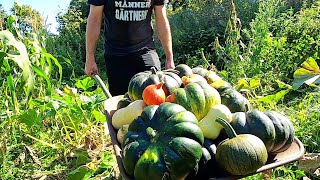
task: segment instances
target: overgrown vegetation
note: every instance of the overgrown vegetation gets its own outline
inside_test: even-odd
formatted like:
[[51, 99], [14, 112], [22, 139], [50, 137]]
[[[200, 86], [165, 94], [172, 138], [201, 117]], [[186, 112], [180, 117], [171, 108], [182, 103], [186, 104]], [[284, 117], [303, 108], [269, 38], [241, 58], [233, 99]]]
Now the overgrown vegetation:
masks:
[[[105, 119], [101, 105], [105, 99], [101, 89], [95, 85], [93, 80], [84, 75], [85, 49], [85, 28], [88, 6], [84, 0], [72, 0], [67, 12], [58, 16], [60, 26], [58, 35], [48, 34], [38, 13], [27, 6], [15, 4], [10, 13], [6, 13], [0, 6], [0, 33], [0, 108], [0, 179], [32, 178], [67, 179], [88, 179], [93, 177], [107, 179], [115, 177], [115, 163], [109, 137], [105, 135], [103, 125]], [[208, 68], [207, 61], [223, 77], [248, 97], [254, 106], [260, 109], [276, 110], [285, 113], [293, 121], [296, 136], [304, 143], [307, 153], [320, 153], [320, 139], [320, 77], [320, 57], [319, 53], [320, 39], [320, 1], [312, 0], [284, 1], [277, 0], [255, 1], [249, 0], [241, 1], [203, 1], [181, 1], [172, 1], [168, 9], [172, 29], [175, 64], [185, 63], [191, 66], [201, 65]], [[272, 178], [291, 179], [300, 179], [305, 176], [312, 178], [310, 174], [299, 169], [297, 162], [274, 169]], [[104, 76], [103, 43], [99, 41], [97, 58], [101, 68], [100, 73]], [[262, 173], [246, 178], [251, 179], [262, 179]], [[161, 46], [157, 45], [159, 54], [163, 56]], [[30, 17], [36, 17], [34, 21], [30, 21]]]

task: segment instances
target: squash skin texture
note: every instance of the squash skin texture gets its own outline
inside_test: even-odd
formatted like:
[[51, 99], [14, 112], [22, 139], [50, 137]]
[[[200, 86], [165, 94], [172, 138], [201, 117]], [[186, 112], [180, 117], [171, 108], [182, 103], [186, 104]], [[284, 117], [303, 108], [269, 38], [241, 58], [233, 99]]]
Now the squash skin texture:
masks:
[[265, 144], [267, 148], [269, 154], [274, 154], [282, 152], [288, 149], [292, 143], [294, 139], [294, 128], [290, 120], [285, 116], [277, 112], [273, 111], [266, 111], [262, 112], [255, 109], [246, 113], [242, 112], [238, 112], [233, 114], [231, 125], [238, 134], [252, 134], [258, 136]]
[[129, 125], [128, 132], [125, 137], [123, 145], [123, 161], [124, 167], [128, 174], [138, 180], [143, 179], [183, 179], [195, 168], [202, 155], [202, 146], [204, 139], [203, 134], [198, 125], [198, 121], [194, 115], [181, 106], [173, 103], [165, 102], [159, 106], [155, 105], [146, 107], [142, 114]]
[[244, 122], [245, 126], [247, 126], [246, 130], [249, 130], [247, 131], [244, 130], [246, 129], [237, 128], [238, 126], [233, 124], [237, 124], [239, 121], [239, 119], [233, 119], [231, 123], [231, 124], [235, 131], [239, 134], [252, 134], [260, 138], [264, 143], [268, 151], [269, 152], [272, 148], [274, 146], [275, 136], [275, 129], [272, 123], [267, 115], [266, 115], [262, 112], [256, 109], [247, 112], [245, 118], [247, 119], [241, 119], [240, 122]]
[[220, 93], [221, 99], [221, 103], [226, 105], [230, 110], [232, 113], [239, 112], [245, 112], [251, 109], [251, 105], [249, 101], [240, 93], [236, 90], [232, 88], [227, 88], [221, 92]]
[[179, 71], [179, 77], [187, 76], [193, 74], [192, 70], [188, 65], [184, 64], [180, 64], [176, 66], [175, 69], [175, 70]]
[[264, 165], [267, 161], [268, 156], [267, 151], [263, 142], [257, 137], [253, 135], [249, 134], [241, 134], [234, 138], [223, 141], [218, 145], [217, 150], [216, 158], [218, 163], [228, 172], [234, 175], [246, 175], [255, 172], [259, 168]]
[[221, 100], [220, 95], [217, 90], [212, 87], [208, 84], [204, 82], [197, 82], [193, 83], [190, 83], [183, 88], [179, 88], [174, 91], [172, 95], [173, 99], [172, 102], [176, 103], [182, 106], [187, 110], [195, 114], [195, 115], [199, 121], [209, 112], [212, 107], [218, 104], [221, 104]]
[[279, 153], [284, 151], [288, 149], [292, 143], [294, 139], [294, 128], [291, 122], [288, 118], [281, 114], [277, 112], [273, 111], [265, 111], [264, 113], [268, 116], [273, 123], [273, 124], [275, 128], [275, 139], [276, 139], [273, 147], [270, 152], [273, 154]]

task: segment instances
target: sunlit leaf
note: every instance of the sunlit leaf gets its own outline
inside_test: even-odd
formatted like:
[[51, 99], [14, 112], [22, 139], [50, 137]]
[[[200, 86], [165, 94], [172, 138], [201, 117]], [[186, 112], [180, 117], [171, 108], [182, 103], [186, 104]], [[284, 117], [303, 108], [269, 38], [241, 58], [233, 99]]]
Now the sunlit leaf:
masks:
[[244, 79], [240, 79], [237, 84], [236, 87], [237, 90], [245, 89], [249, 89], [250, 87], [248, 82]]
[[95, 119], [98, 121], [103, 123], [106, 122], [106, 116], [99, 111], [95, 110], [93, 110], [92, 113], [93, 114]]
[[282, 89], [292, 89], [292, 86], [283, 82], [279, 80], [276, 80], [277, 83], [279, 88]]
[[92, 78], [88, 77], [87, 77], [82, 80], [78, 80], [75, 85], [76, 85], [77, 88], [80, 88], [86, 91], [88, 89], [94, 86], [94, 80]]
[[27, 89], [27, 97], [30, 94], [34, 87], [34, 77], [31, 65], [31, 63], [28, 56], [27, 50], [25, 46], [22, 42], [16, 40], [12, 33], [7, 30], [3, 30], [5, 31], [0, 31], [0, 40], [2, 40], [6, 45], [14, 47], [18, 52], [18, 54], [14, 53], [7, 53], [7, 59], [12, 60], [17, 63], [17, 64], [22, 70], [23, 79], [26, 83]]
[[31, 109], [29, 109], [29, 110], [25, 112], [19, 116], [19, 121], [22, 123], [26, 124], [28, 128], [31, 128], [33, 126], [41, 126], [42, 124], [42, 118], [35, 110]]
[[310, 57], [302, 65], [303, 68], [300, 68], [295, 71], [294, 74], [293, 88], [296, 89], [298, 89], [301, 85], [305, 83], [305, 84], [309, 85], [313, 83], [318, 84], [320, 84], [320, 71], [319, 67], [314, 59]]
[[283, 90], [275, 94], [265, 96], [261, 98], [258, 98], [257, 101], [260, 102], [264, 102], [268, 104], [276, 104], [290, 91], [288, 90]]
[[311, 57], [309, 58], [304, 62], [302, 63], [302, 67], [311, 71], [319, 72], [319, 67], [316, 61]]
[[46, 91], [47, 89], [46, 93], [47, 91], [46, 95], [48, 96], [51, 96], [52, 88], [52, 87], [49, 77], [39, 68], [35, 66], [33, 66], [33, 69], [36, 74], [37, 72], [37, 74], [45, 79], [47, 86]]
[[84, 166], [82, 166], [73, 171], [68, 174], [68, 180], [87, 180], [93, 175], [94, 171]]
[[54, 61], [55, 65], [58, 67], [59, 75], [59, 82], [61, 82], [62, 78], [62, 67], [58, 60], [53, 56], [51, 54], [47, 53], [41, 53], [43, 54], [48, 58]]
[[250, 79], [249, 84], [250, 84], [250, 88], [255, 88], [259, 86], [260, 86], [260, 79]]

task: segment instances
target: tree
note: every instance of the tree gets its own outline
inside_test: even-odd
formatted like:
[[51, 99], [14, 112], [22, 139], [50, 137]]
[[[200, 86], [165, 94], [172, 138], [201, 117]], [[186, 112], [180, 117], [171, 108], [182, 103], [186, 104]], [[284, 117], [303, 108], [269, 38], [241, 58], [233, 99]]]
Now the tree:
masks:
[[31, 6], [27, 5], [21, 5], [16, 2], [14, 2], [14, 4], [12, 8], [11, 9], [11, 13], [16, 16], [16, 20], [17, 25], [23, 33], [24, 32], [32, 32], [37, 31], [43, 29], [44, 25], [44, 22], [39, 12], [33, 9]]
[[72, 30], [76, 29], [77, 30], [81, 30], [79, 31], [85, 32], [86, 28], [86, 20], [88, 16], [89, 12], [89, 5], [87, 4], [87, 0], [71, 0], [70, 4], [69, 5], [67, 13], [64, 14], [60, 13], [57, 17], [57, 21], [59, 24], [58, 32], [63, 33], [63, 31]]

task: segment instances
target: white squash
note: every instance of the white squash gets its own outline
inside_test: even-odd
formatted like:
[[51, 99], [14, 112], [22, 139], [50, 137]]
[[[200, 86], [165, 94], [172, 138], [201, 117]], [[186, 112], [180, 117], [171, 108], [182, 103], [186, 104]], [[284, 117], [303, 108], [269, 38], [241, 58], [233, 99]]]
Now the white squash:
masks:
[[223, 128], [217, 121], [216, 123], [217, 118], [219, 117], [225, 120], [230, 123], [232, 120], [232, 114], [228, 107], [222, 104], [217, 104], [219, 105], [216, 105], [212, 108], [210, 110], [204, 118], [200, 120], [199, 125], [203, 133], [206, 138], [214, 140], [215, 139], [219, 136], [220, 132]]
[[126, 107], [118, 109], [113, 115], [112, 118], [112, 124], [114, 128], [118, 130], [119, 129], [124, 125], [126, 124], [130, 124], [136, 117], [140, 116], [142, 112], [147, 105], [145, 104], [143, 100], [136, 100], [131, 103]]
[[127, 125], [124, 125], [118, 130], [117, 135], [117, 139], [120, 144], [124, 143], [123, 142], [124, 136], [127, 134], [128, 130], [129, 124], [125, 124]]

